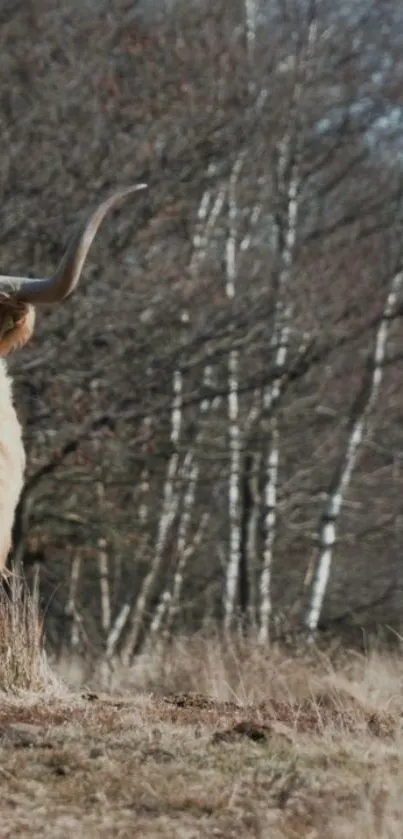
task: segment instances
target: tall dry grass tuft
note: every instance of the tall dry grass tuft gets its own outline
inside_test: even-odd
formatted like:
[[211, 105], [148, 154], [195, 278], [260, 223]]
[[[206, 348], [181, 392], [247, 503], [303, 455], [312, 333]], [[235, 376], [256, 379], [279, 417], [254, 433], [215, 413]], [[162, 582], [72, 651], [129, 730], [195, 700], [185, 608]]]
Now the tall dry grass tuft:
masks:
[[8, 593], [0, 586], [0, 692], [35, 691], [43, 691], [53, 685], [54, 678], [48, 667], [43, 642], [43, 622], [40, 615], [38, 588], [35, 584], [31, 592], [24, 579], [16, 574], [11, 574]]
[[173, 637], [169, 644], [141, 654], [135, 659], [128, 675], [135, 685], [144, 690], [151, 690], [157, 693], [184, 691], [201, 693], [219, 701], [234, 701], [242, 705], [258, 702], [271, 697], [277, 699], [287, 697], [306, 696], [309, 691], [310, 671], [307, 667], [306, 654], [299, 664], [298, 655], [289, 656], [282, 650], [274, 645], [263, 647], [253, 639], [244, 639], [237, 634], [223, 639], [219, 632], [210, 632], [209, 636], [203, 633]]

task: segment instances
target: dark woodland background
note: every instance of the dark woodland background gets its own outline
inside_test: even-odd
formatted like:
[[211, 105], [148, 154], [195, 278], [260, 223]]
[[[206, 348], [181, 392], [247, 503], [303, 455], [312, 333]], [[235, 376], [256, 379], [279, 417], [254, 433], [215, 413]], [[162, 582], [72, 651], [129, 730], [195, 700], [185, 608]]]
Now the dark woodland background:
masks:
[[[0, 113], [2, 144], [0, 163], [0, 262], [3, 273], [53, 271], [76, 220], [115, 187], [146, 180], [150, 189], [128, 201], [105, 222], [92, 250], [77, 294], [65, 305], [39, 314], [34, 342], [10, 359], [19, 414], [24, 425], [28, 460], [27, 483], [16, 521], [13, 560], [23, 559], [28, 576], [38, 572], [49, 643], [53, 648], [135, 653], [151, 631], [168, 633], [241, 617], [248, 628], [258, 625], [263, 599], [267, 605], [271, 637], [281, 637], [304, 628], [321, 555], [329, 499], [340, 481], [354, 430], [362, 418], [361, 438], [334, 522], [337, 533], [318, 630], [360, 639], [363, 632], [383, 625], [385, 636], [400, 632], [403, 601], [403, 334], [403, 291], [386, 313], [387, 338], [379, 388], [372, 400], [374, 346], [391, 284], [403, 268], [403, 107], [402, 10], [398, 1], [306, 4], [302, 2], [109, 2], [91, 3], [28, 0], [0, 4]], [[286, 336], [286, 361], [281, 368], [281, 395], [272, 398], [278, 363], [278, 318]], [[273, 439], [279, 456], [275, 502], [267, 495]], [[271, 558], [263, 589], [261, 573], [271, 536]], [[239, 491], [232, 511], [228, 500], [231, 480]], [[238, 534], [238, 566], [232, 541]], [[236, 237], [234, 274], [231, 256]]]

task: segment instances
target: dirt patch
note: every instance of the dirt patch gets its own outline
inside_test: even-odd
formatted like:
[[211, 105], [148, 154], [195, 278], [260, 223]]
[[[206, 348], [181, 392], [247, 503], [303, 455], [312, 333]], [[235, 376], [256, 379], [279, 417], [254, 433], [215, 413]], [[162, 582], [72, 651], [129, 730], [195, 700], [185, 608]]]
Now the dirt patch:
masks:
[[284, 735], [280, 735], [274, 730], [272, 726], [264, 725], [259, 724], [245, 720], [222, 731], [215, 732], [212, 739], [212, 743], [233, 742], [240, 738], [246, 738], [256, 743], [263, 743], [267, 742], [274, 737], [283, 736], [289, 743], [289, 739]]

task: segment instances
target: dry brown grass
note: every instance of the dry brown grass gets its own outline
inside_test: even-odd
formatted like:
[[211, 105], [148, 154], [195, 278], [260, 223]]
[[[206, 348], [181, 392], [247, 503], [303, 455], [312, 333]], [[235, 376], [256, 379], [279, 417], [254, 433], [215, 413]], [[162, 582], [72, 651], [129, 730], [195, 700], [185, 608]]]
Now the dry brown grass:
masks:
[[39, 613], [37, 588], [30, 592], [22, 578], [16, 573], [10, 576], [8, 593], [0, 584], [0, 691], [10, 691], [15, 692], [21, 690], [45, 691], [55, 685], [55, 677], [49, 669], [44, 651], [43, 640], [43, 625]]
[[74, 831], [76, 839], [146, 837], [150, 839], [203, 839], [209, 837], [258, 839], [396, 839], [402, 835], [403, 803], [400, 792], [403, 782], [402, 756], [403, 662], [376, 652], [366, 657], [345, 654], [336, 662], [319, 653], [291, 657], [274, 648], [265, 652], [244, 641], [225, 647], [216, 639], [179, 639], [165, 656], [150, 654], [137, 662], [131, 673], [115, 673], [114, 694], [81, 688], [59, 696], [34, 694], [4, 695], [0, 702], [0, 787], [2, 806], [2, 837], [64, 837]]

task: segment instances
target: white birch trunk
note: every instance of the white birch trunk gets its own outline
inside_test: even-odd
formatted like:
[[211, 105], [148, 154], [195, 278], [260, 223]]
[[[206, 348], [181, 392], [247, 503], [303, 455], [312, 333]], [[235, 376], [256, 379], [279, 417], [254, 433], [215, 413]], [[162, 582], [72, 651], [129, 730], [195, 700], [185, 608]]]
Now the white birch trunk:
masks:
[[206, 190], [203, 195], [199, 207], [197, 216], [198, 220], [197, 225], [197, 231], [193, 239], [193, 251], [189, 268], [192, 275], [196, 274], [207, 254], [208, 245], [212, 233], [224, 206], [226, 195], [226, 187], [222, 186], [219, 190], [212, 204], [211, 203], [211, 190]]
[[160, 569], [163, 558], [167, 538], [178, 509], [180, 497], [180, 490], [175, 485], [178, 474], [179, 454], [178, 449], [182, 420], [182, 375], [180, 370], [175, 370], [173, 377], [173, 396], [171, 420], [171, 433], [170, 437], [173, 449], [168, 465], [164, 488], [162, 508], [154, 554], [150, 569], [143, 582], [141, 590], [130, 619], [130, 628], [122, 655], [122, 661], [128, 666], [138, 641], [146, 610], [149, 596], [152, 590]]
[[253, 63], [255, 54], [256, 32], [257, 6], [257, 0], [245, 0], [246, 35], [247, 43], [247, 51], [249, 60], [251, 64]]
[[337, 468], [328, 497], [319, 534], [319, 556], [306, 623], [312, 638], [316, 631], [322, 610], [330, 574], [331, 565], [337, 533], [338, 520], [356, 461], [360, 446], [363, 440], [367, 419], [377, 400], [382, 379], [387, 341], [390, 324], [403, 283], [403, 273], [398, 273], [392, 281], [380, 323], [375, 337], [374, 348], [360, 393], [357, 399], [351, 416], [350, 431], [345, 452]]
[[129, 603], [125, 603], [120, 610], [117, 617], [112, 626], [107, 639], [106, 650], [106, 655], [107, 659], [111, 659], [115, 655], [117, 646], [130, 615], [131, 607]]
[[162, 635], [162, 628], [166, 614], [168, 610], [172, 595], [169, 590], [165, 590], [161, 596], [150, 626], [149, 636], [147, 638], [147, 649], [153, 642], [157, 640], [159, 635]]
[[[139, 489], [140, 497], [140, 501], [138, 509], [138, 518], [141, 525], [145, 528], [149, 519], [149, 507], [147, 501], [150, 488], [150, 477], [148, 465], [145, 465], [142, 470], [140, 478], [140, 485]], [[142, 447], [142, 452], [147, 451], [152, 425], [151, 417], [146, 417], [143, 422], [144, 434], [145, 440]]]
[[[264, 536], [263, 559], [260, 583], [260, 615], [258, 639], [261, 644], [266, 644], [269, 638], [270, 618], [272, 609], [271, 600], [271, 582], [273, 555], [277, 521], [277, 488], [279, 461], [279, 430], [275, 411], [281, 395], [281, 384], [288, 358], [291, 312], [290, 307], [285, 306], [284, 298], [290, 278], [296, 243], [298, 214], [298, 199], [300, 182], [299, 175], [299, 162], [298, 155], [291, 169], [291, 174], [287, 192], [287, 206], [286, 229], [284, 237], [284, 249], [280, 256], [281, 262], [273, 335], [271, 343], [275, 351], [273, 383], [264, 392], [264, 409], [266, 414], [270, 416], [270, 433], [271, 437], [266, 458], [266, 484], [264, 496]], [[285, 144], [279, 159], [279, 181], [281, 182], [286, 165], [286, 157], [289, 151]]]
[[[211, 388], [213, 385], [213, 370], [211, 365], [206, 365], [203, 372], [203, 387]], [[200, 413], [204, 414], [208, 413], [212, 405], [211, 399], [207, 397], [202, 400], [200, 404]]]
[[271, 611], [271, 578], [274, 544], [276, 532], [277, 498], [277, 487], [279, 456], [279, 437], [276, 417], [272, 418], [271, 439], [267, 456], [266, 475], [266, 481], [264, 495], [264, 505], [265, 509], [264, 522], [264, 537], [263, 560], [260, 582], [260, 614], [258, 640], [261, 644], [268, 642]]
[[[229, 516], [229, 557], [227, 569], [224, 605], [224, 628], [228, 631], [233, 620], [239, 573], [241, 537], [240, 504], [241, 440], [239, 422], [239, 383], [238, 378], [239, 350], [230, 350], [228, 362], [228, 407], [230, 464], [228, 508]], [[236, 160], [230, 177], [228, 201], [229, 217], [229, 233], [226, 244], [226, 292], [228, 300], [233, 300], [236, 290], [237, 260], [237, 218], [238, 214], [236, 192], [239, 176], [243, 166], [245, 156], [243, 152]]]
[[262, 457], [261, 452], [256, 452], [251, 459], [251, 473], [249, 477], [249, 486], [251, 497], [251, 513], [247, 524], [246, 555], [247, 566], [249, 573], [250, 600], [249, 607], [249, 614], [251, 626], [256, 630], [258, 623], [258, 615], [257, 608], [258, 604], [257, 583], [257, 579], [258, 569], [260, 565], [260, 558], [258, 561], [258, 531], [261, 509], [261, 497], [259, 487], [259, 480], [260, 466]]
[[73, 557], [71, 567], [70, 579], [69, 596], [65, 609], [65, 613], [72, 619], [70, 644], [73, 649], [79, 645], [80, 639], [80, 623], [76, 603], [76, 598], [81, 566], [81, 557], [78, 551]]
[[99, 572], [101, 599], [101, 622], [104, 633], [108, 633], [110, 628], [111, 620], [111, 607], [110, 598], [109, 577], [108, 556], [106, 550], [106, 543], [104, 539], [100, 539], [98, 543], [99, 550], [98, 555]]
[[[299, 113], [303, 88], [309, 77], [311, 55], [316, 41], [317, 32], [316, 10], [313, 6], [307, 41], [306, 55], [301, 59], [300, 76], [295, 85], [290, 129], [280, 144], [277, 177], [280, 196], [286, 197], [286, 216], [282, 250], [280, 254], [280, 267], [274, 325], [271, 346], [275, 352], [274, 377], [272, 384], [264, 392], [264, 410], [270, 416], [271, 436], [266, 461], [265, 511], [264, 522], [265, 531], [262, 569], [260, 583], [260, 624], [258, 637], [259, 643], [266, 644], [269, 638], [270, 618], [272, 610], [271, 597], [271, 583], [273, 556], [277, 522], [277, 488], [279, 464], [279, 432], [277, 418], [275, 413], [282, 389], [282, 380], [288, 359], [291, 313], [290, 307], [285, 305], [284, 299], [290, 279], [295, 253], [297, 234], [300, 184], [300, 166], [301, 146]], [[280, 238], [280, 231], [276, 231], [277, 248]], [[287, 184], [286, 180], [288, 168], [290, 171]]]
[[169, 640], [173, 623], [178, 610], [187, 562], [190, 555], [188, 541], [188, 537], [195, 499], [196, 487], [199, 475], [199, 468], [197, 464], [193, 463], [190, 469], [188, 481], [188, 486], [183, 499], [183, 509], [178, 529], [177, 554], [178, 558], [175, 571], [171, 596], [168, 603], [167, 610], [167, 617], [164, 629], [164, 639]]

